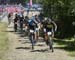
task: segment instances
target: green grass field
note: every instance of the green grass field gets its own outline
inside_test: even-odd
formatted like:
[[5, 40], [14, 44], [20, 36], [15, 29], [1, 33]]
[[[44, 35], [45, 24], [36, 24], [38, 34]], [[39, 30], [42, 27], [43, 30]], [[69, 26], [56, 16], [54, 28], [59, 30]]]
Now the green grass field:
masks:
[[6, 30], [7, 26], [7, 24], [5, 23], [1, 23], [0, 21], [0, 60], [3, 60], [4, 55], [6, 52], [8, 48], [8, 38]]
[[67, 39], [69, 38], [65, 39], [55, 39], [54, 41], [57, 46], [57, 47], [54, 48], [61, 49], [62, 49], [68, 52], [69, 54], [67, 55], [74, 57], [75, 57], [75, 39], [73, 38]]

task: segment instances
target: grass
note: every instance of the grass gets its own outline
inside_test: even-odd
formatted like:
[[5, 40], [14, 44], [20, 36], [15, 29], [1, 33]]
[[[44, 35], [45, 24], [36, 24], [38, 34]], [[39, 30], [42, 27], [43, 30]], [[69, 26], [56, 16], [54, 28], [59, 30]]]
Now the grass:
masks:
[[0, 60], [3, 60], [3, 57], [6, 52], [6, 51], [8, 47], [8, 39], [6, 30], [7, 26], [7, 24], [5, 23], [1, 23], [0, 21]]
[[69, 38], [71, 39], [55, 39], [54, 42], [56, 43], [57, 47], [54, 48], [58, 49], [62, 49], [68, 52], [69, 54], [67, 55], [74, 57], [75, 57], [75, 39], [73, 38]]

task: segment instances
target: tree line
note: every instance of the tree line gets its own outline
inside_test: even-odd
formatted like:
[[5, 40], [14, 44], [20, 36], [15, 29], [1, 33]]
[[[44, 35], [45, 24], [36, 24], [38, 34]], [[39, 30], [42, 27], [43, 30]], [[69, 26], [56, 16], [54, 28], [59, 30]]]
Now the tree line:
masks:
[[47, 16], [48, 16], [54, 20], [55, 20], [58, 26], [58, 29], [57, 36], [62, 38], [67, 37], [72, 37], [75, 33], [74, 28], [75, 30], [75, 26], [72, 24], [75, 20], [75, 0], [43, 0], [42, 2], [44, 15]]
[[[74, 28], [75, 30], [75, 26], [72, 24], [75, 20], [75, 0], [32, 0], [34, 4], [35, 3], [41, 3], [43, 7], [43, 11], [45, 18], [47, 16], [54, 20], [57, 24], [58, 25], [58, 29], [56, 35], [57, 36], [62, 38], [67, 37], [72, 37], [75, 33]], [[24, 0], [26, 3], [30, 1], [28, 0]]]

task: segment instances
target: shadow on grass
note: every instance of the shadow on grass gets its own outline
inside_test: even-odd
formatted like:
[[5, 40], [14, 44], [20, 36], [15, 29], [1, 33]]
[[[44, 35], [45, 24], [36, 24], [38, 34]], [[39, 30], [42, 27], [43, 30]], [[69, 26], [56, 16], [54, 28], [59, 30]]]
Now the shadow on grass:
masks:
[[32, 48], [28, 47], [18, 47], [15, 49], [24, 49], [28, 50]]
[[48, 52], [48, 49], [43, 49], [39, 50], [35, 50], [29, 52]]
[[38, 44], [34, 46], [39, 46], [42, 47], [46, 45], [43, 44]]
[[27, 43], [31, 44], [31, 42], [29, 41], [24, 41], [26, 42], [22, 42], [22, 44], [26, 44]]
[[22, 32], [16, 32], [17, 35], [18, 33], [20, 37], [25, 37], [29, 35], [24, 32], [20, 33]]
[[[56, 49], [63, 49], [67, 51], [75, 51], [75, 42], [74, 41], [70, 41], [69, 39], [69, 41], [61, 40], [55, 40], [53, 41], [59, 45], [59, 47], [53, 47]], [[66, 45], [62, 47], [61, 45]]]
[[13, 33], [15, 31], [6, 31], [4, 32], [9, 32]]

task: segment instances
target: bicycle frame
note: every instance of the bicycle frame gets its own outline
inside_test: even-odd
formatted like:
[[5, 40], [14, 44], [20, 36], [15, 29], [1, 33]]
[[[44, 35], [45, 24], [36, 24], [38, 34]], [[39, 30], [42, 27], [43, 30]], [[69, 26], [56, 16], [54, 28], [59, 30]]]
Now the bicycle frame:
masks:
[[34, 50], [34, 30], [31, 30], [30, 28], [30, 33], [29, 37], [32, 45], [32, 50]]
[[52, 34], [52, 32], [47, 32], [48, 38], [49, 48], [53, 50], [51, 51], [54, 52], [53, 45]]

